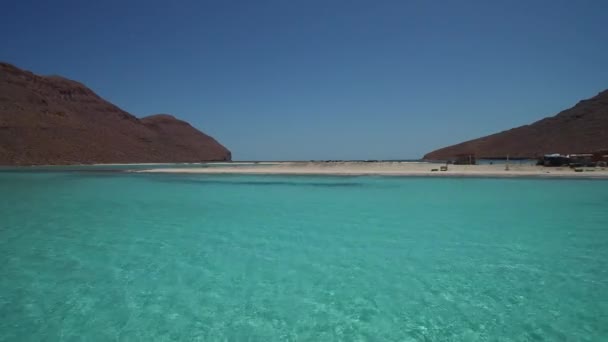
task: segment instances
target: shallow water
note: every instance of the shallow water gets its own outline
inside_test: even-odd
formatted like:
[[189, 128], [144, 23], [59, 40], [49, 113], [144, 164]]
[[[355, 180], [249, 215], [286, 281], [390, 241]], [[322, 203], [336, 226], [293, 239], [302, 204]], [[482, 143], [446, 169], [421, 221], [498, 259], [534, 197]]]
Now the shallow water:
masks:
[[0, 177], [0, 341], [87, 340], [316, 341], [607, 341], [608, 333], [608, 181], [590, 180], [280, 176], [183, 175], [59, 172], [1, 172]]
[[38, 173], [45, 172], [117, 172], [141, 170], [160, 169], [170, 169], [175, 168], [184, 169], [217, 168], [215, 167], [227, 168], [231, 168], [267, 166], [271, 162], [203, 162], [201, 163], [152, 163], [130, 164], [94, 164], [72, 165], [47, 165], [29, 166], [25, 167], [21, 166], [6, 166], [0, 165], [0, 172], [34, 172]]

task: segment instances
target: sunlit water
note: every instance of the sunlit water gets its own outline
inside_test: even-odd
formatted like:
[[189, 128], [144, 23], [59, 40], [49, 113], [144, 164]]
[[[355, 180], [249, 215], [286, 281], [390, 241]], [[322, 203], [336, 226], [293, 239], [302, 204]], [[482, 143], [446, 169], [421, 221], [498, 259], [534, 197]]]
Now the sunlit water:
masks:
[[195, 340], [211, 341], [608, 341], [608, 181], [438, 178], [161, 175], [76, 172], [28, 173], [0, 172], [0, 341], [113, 341]]

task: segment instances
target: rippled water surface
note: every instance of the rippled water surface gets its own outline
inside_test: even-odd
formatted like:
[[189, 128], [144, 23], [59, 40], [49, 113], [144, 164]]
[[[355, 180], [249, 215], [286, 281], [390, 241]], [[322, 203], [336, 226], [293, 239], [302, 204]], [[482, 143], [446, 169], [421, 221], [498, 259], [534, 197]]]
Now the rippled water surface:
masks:
[[608, 341], [608, 181], [572, 180], [352, 177], [159, 175], [82, 172], [0, 172], [0, 341], [109, 340], [136, 341], [170, 340], [230, 341]]

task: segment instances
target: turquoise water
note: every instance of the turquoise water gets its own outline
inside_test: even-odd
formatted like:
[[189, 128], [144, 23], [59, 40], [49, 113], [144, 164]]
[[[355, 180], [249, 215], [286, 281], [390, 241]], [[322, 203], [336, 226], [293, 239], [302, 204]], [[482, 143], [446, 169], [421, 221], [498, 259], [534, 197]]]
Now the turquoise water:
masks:
[[12, 171], [25, 172], [62, 172], [79, 171], [83, 172], [106, 171], [119, 171], [140, 170], [159, 169], [178, 168], [182, 169], [213, 168], [217, 167], [226, 168], [233, 168], [266, 166], [273, 163], [245, 162], [210, 162], [206, 163], [155, 163], [133, 164], [109, 164], [87, 165], [46, 165], [25, 167], [19, 166], [6, 166], [0, 165], [0, 172], [8, 172]]
[[607, 341], [608, 333], [608, 181], [513, 179], [164, 175], [76, 172], [28, 173], [0, 172], [0, 341], [170, 341]]

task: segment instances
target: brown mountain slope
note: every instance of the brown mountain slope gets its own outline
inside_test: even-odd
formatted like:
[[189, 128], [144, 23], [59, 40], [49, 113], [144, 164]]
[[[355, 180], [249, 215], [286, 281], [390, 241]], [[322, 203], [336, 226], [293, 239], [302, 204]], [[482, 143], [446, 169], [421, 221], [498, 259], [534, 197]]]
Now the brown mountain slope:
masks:
[[213, 139], [184, 122], [169, 115], [157, 115], [139, 119], [101, 98], [83, 84], [57, 76], [39, 76], [5, 63], [0, 63], [0, 165], [29, 165], [52, 164], [99, 163], [192, 162], [227, 160], [231, 159], [230, 151]]
[[506, 131], [436, 150], [425, 155], [423, 159], [436, 160], [453, 159], [457, 154], [473, 153], [479, 158], [504, 158], [508, 155], [514, 158], [535, 158], [546, 153], [559, 153], [566, 154], [591, 152], [608, 148], [608, 89], [591, 98], [581, 101], [571, 108], [563, 111], [552, 117], [546, 118], [529, 125], [522, 126]]

